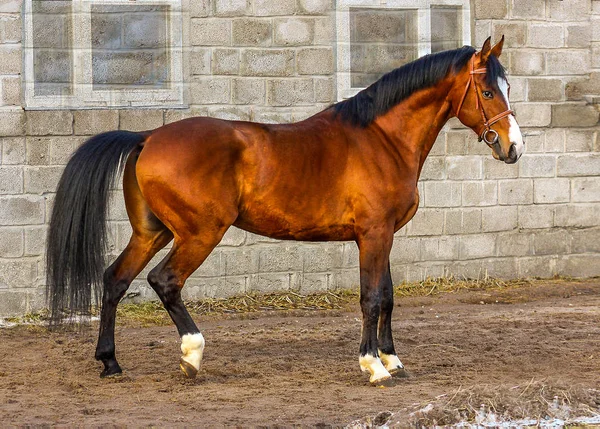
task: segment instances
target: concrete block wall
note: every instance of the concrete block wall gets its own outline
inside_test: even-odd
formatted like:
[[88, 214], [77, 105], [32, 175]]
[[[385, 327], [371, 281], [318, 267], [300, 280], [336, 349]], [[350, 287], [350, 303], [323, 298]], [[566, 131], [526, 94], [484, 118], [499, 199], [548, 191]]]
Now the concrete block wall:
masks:
[[[424, 167], [419, 185], [421, 204], [416, 217], [396, 235], [391, 260], [394, 282], [452, 275], [479, 278], [487, 275], [502, 278], [600, 275], [600, 136], [598, 100], [600, 96], [600, 0], [473, 0], [471, 10], [474, 23], [473, 44], [478, 47], [488, 35], [508, 37], [503, 59], [510, 75], [512, 102], [526, 138], [526, 153], [517, 165], [508, 166], [493, 159], [488, 148], [453, 119], [438, 139]], [[184, 42], [188, 109], [23, 110], [22, 105], [22, 20], [20, 0], [0, 0], [0, 241], [0, 316], [34, 310], [43, 306], [45, 236], [56, 183], [73, 149], [91, 135], [113, 129], [146, 130], [190, 116], [201, 115], [266, 122], [287, 122], [299, 120], [327, 107], [337, 99], [335, 81], [334, 3], [329, 0], [207, 0], [190, 2], [184, 9], [188, 37]], [[358, 254], [355, 243], [313, 243], [279, 242], [232, 228], [202, 267], [187, 281], [185, 297], [217, 297], [252, 291], [296, 290], [303, 293], [358, 285]], [[111, 206], [111, 258], [124, 248], [131, 232], [118, 188]], [[127, 300], [155, 299], [154, 293], [146, 286], [145, 274], [167, 250], [161, 252], [130, 288]]]
[[201, 2], [192, 6], [190, 12], [190, 103], [194, 106], [193, 111], [227, 119], [239, 119], [266, 122], [286, 122], [300, 120], [327, 107], [335, 100], [334, 85], [334, 35], [333, 2], [329, 0], [292, 0], [276, 1], [256, 0], [252, 2], [238, 0], [229, 2]]

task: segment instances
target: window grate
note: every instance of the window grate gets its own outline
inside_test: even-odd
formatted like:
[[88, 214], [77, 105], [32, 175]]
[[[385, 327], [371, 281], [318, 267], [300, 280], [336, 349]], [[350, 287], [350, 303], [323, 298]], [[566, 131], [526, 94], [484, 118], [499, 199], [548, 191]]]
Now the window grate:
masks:
[[337, 98], [341, 100], [351, 97], [387, 72], [427, 54], [443, 50], [457, 48], [471, 43], [470, 0], [341, 0], [337, 2], [336, 17], [337, 39]]
[[132, 107], [183, 107], [182, 31], [181, 0], [81, 0], [66, 1], [46, 0], [27, 0], [24, 5], [25, 11], [25, 60], [24, 65], [25, 109]]

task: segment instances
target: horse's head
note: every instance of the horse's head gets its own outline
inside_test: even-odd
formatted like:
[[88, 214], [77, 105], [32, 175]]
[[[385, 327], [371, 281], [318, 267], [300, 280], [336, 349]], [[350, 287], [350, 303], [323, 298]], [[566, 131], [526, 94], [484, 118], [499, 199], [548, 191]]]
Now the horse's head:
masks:
[[489, 38], [485, 41], [481, 50], [473, 55], [467, 66], [457, 75], [452, 93], [452, 105], [459, 120], [478, 134], [480, 141], [483, 140], [491, 148], [494, 158], [510, 164], [517, 162], [525, 148], [521, 132], [509, 103], [509, 94], [510, 86], [505, 76], [503, 68], [498, 59], [501, 55], [504, 39], [503, 35], [500, 41], [492, 47]]

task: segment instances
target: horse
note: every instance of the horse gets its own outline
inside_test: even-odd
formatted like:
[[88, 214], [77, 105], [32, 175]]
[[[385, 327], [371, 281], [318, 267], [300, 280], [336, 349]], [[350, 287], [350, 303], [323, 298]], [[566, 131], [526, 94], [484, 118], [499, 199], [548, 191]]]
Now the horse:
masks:
[[[49, 226], [47, 246], [47, 291], [51, 323], [59, 324], [66, 314], [90, 314], [94, 298], [101, 301], [99, 332], [95, 358], [104, 364], [101, 377], [122, 373], [115, 355], [114, 331], [117, 306], [131, 283], [157, 252], [173, 240], [172, 248], [161, 262], [148, 273], [147, 280], [164, 305], [177, 328], [181, 341], [180, 369], [186, 377], [194, 378], [199, 370], [206, 341], [185, 306], [180, 293], [187, 279], [206, 259], [231, 225], [273, 239], [320, 241], [356, 241], [359, 250], [362, 335], [359, 347], [359, 365], [374, 385], [407, 373], [395, 350], [392, 332], [393, 289], [389, 260], [394, 234], [415, 215], [419, 202], [417, 183], [423, 164], [445, 122], [455, 116], [490, 147], [494, 158], [509, 164], [517, 162], [524, 149], [523, 139], [509, 102], [509, 86], [500, 59], [505, 36], [493, 47], [489, 37], [479, 51], [470, 46], [424, 56], [388, 73], [355, 96], [335, 104], [305, 120], [289, 124], [267, 124], [202, 117], [189, 118], [145, 132], [111, 131], [90, 138], [74, 152], [60, 179]], [[119, 174], [123, 176], [123, 192], [132, 234], [127, 247], [104, 272], [106, 245], [106, 221], [109, 192]]]

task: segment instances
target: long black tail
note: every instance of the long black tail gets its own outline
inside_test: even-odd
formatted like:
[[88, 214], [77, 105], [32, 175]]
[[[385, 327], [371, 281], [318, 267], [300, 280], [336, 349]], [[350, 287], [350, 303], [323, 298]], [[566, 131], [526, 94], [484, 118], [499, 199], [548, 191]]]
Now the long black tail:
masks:
[[66, 310], [68, 314], [89, 314], [93, 303], [98, 303], [102, 288], [98, 287], [102, 281], [107, 246], [106, 233], [106, 225], [109, 191], [124, 164], [126, 157], [146, 138], [142, 134], [125, 131], [111, 131], [90, 138], [73, 154], [63, 173], [58, 186], [48, 232], [46, 254], [47, 270], [46, 295], [50, 310], [51, 323], [60, 323]]

